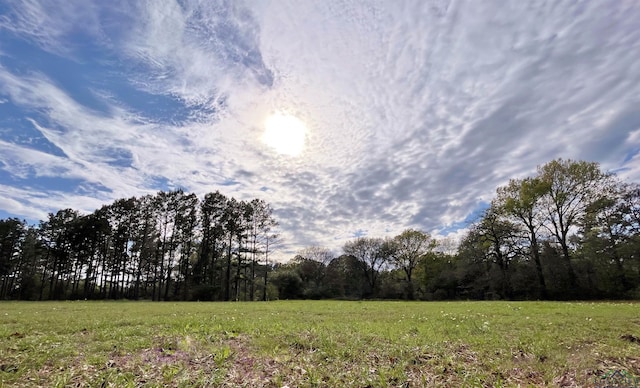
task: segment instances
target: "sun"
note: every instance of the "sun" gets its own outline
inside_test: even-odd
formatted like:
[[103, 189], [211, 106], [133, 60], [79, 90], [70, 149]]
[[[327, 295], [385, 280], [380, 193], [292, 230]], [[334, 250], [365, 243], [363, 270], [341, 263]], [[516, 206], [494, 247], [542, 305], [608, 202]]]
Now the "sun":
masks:
[[304, 149], [307, 129], [305, 124], [301, 120], [294, 116], [280, 113], [276, 113], [268, 117], [265, 123], [265, 131], [263, 136], [263, 140], [266, 144], [274, 149], [277, 153], [292, 156], [300, 155]]

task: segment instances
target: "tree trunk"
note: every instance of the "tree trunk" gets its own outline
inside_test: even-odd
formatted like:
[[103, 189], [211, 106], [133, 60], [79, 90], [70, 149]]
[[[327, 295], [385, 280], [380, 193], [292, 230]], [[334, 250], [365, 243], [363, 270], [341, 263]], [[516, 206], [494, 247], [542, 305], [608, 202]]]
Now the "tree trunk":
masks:
[[224, 300], [229, 302], [230, 298], [230, 289], [231, 283], [230, 285], [231, 271], [231, 252], [232, 238], [232, 234], [230, 233], [228, 248], [227, 253], [227, 264], [225, 278], [225, 287]]

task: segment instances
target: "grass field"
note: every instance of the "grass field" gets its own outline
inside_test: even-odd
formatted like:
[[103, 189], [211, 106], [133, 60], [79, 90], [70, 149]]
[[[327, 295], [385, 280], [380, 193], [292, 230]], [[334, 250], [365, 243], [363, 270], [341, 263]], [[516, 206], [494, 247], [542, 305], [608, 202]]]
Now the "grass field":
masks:
[[195, 303], [95, 302], [0, 302], [0, 386], [93, 386], [97, 387], [150, 386], [272, 386], [277, 387], [328, 386], [371, 387], [400, 386], [593, 386], [595, 380], [614, 370], [621, 370], [630, 375], [640, 376], [640, 303], [480, 302], [388, 302], [284, 301], [261, 303]]

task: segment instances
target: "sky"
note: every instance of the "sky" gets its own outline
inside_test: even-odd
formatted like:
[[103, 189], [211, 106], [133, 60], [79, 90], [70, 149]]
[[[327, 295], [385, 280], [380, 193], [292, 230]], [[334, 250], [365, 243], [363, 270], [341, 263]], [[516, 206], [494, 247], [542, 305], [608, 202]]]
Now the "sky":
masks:
[[0, 4], [0, 218], [17, 217], [35, 222], [60, 209], [71, 208], [88, 213], [117, 199], [181, 188], [200, 196], [216, 190], [241, 200], [263, 199], [273, 206], [281, 235], [280, 255], [287, 258], [306, 246], [323, 246], [338, 253], [345, 242], [358, 236], [381, 237], [397, 235], [406, 228], [417, 228], [438, 236], [458, 237], [509, 179], [535, 175], [536, 167], [557, 158], [593, 161], [627, 181], [640, 181], [640, 2], [633, 0], [551, 1], [339, 0], [127, 1], [3, 0]]

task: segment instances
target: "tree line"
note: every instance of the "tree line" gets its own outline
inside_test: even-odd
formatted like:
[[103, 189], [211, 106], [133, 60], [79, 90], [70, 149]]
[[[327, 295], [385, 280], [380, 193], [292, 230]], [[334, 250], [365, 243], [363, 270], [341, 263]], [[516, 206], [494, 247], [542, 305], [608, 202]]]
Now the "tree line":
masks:
[[432, 239], [427, 233], [410, 229], [393, 238], [360, 237], [345, 244], [339, 257], [332, 259], [329, 251], [320, 247], [306, 248], [290, 262], [279, 267], [273, 276], [273, 282], [280, 295], [289, 298], [380, 298], [437, 300], [446, 299], [640, 299], [640, 184], [621, 182], [614, 174], [603, 172], [597, 163], [558, 159], [538, 167], [534, 176], [509, 181], [507, 185], [498, 188], [488, 208], [470, 227], [457, 246]]
[[206, 194], [201, 201], [195, 195], [176, 190], [138, 198], [120, 199], [86, 216], [70, 208], [49, 214], [47, 219], [32, 227], [15, 218], [0, 220], [0, 299], [46, 300], [51, 299], [117, 299], [186, 300], [252, 300], [259, 297], [266, 299], [266, 281], [271, 247], [277, 237], [274, 233], [275, 222], [270, 205], [261, 200], [240, 201], [217, 192]]
[[498, 189], [489, 206], [458, 243], [433, 237], [424, 231], [408, 229], [394, 237], [359, 237], [346, 242], [338, 256], [324, 247], [306, 247], [287, 263], [274, 263], [268, 259], [278, 238], [274, 231], [277, 223], [268, 204], [261, 200], [239, 201], [217, 192], [206, 194], [202, 200], [180, 190], [118, 200], [87, 215], [68, 209], [61, 210], [33, 227], [15, 218], [0, 220], [0, 299], [46, 300], [53, 299], [245, 300], [342, 298], [351, 299], [375, 298], [432, 300], [453, 299], [640, 299], [640, 184], [621, 182], [614, 174], [603, 172], [597, 163], [558, 159], [538, 167], [535, 176], [512, 180]]

